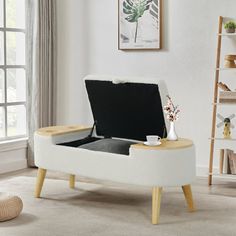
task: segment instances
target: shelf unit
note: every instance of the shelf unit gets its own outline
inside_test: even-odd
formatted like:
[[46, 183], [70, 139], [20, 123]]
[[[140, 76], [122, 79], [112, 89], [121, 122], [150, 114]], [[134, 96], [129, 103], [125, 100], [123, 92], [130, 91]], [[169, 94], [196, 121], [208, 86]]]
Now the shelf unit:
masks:
[[[222, 33], [223, 25], [223, 19], [224, 19], [221, 15], [219, 18], [217, 40], [216, 65], [215, 70], [214, 95], [213, 100], [212, 106], [213, 104], [212, 125], [211, 135], [210, 142], [210, 152], [209, 165], [209, 169], [208, 184], [210, 185], [212, 184], [213, 168], [214, 154], [215, 144], [216, 140], [218, 142], [231, 143], [236, 141], [236, 139], [229, 139], [219, 138], [215, 137], [216, 131], [216, 122], [217, 106], [231, 105], [236, 105], [236, 103], [219, 103], [218, 100], [218, 96], [219, 92], [218, 89], [218, 85], [220, 77], [220, 72], [223, 71], [236, 71], [236, 68], [224, 68], [220, 67], [221, 52], [222, 42], [222, 37], [236, 37], [236, 33], [230, 34], [226, 33]], [[221, 154], [221, 160], [223, 159], [224, 153], [224, 149], [221, 149], [220, 156]], [[222, 168], [222, 164], [220, 161], [220, 168]]]

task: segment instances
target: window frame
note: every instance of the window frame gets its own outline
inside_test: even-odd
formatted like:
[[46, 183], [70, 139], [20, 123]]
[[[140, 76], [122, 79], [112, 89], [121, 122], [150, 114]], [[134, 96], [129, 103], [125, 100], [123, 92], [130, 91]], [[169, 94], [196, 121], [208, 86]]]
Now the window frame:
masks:
[[[12, 28], [6, 27], [6, 18], [7, 20], [6, 11], [6, 0], [3, 0], [3, 27], [0, 27], [0, 32], [4, 33], [3, 34], [3, 43], [4, 47], [3, 48], [4, 52], [3, 57], [3, 65], [0, 65], [0, 69], [3, 70], [4, 74], [4, 102], [0, 102], [0, 108], [4, 108], [4, 131], [5, 135], [4, 137], [0, 137], [0, 142], [10, 140], [25, 138], [28, 136], [28, 130], [27, 123], [28, 125], [27, 119], [28, 121], [27, 110], [27, 85], [28, 83], [26, 75], [26, 98], [25, 101], [12, 102], [8, 102], [7, 99], [7, 69], [24, 69], [26, 74], [26, 57], [25, 59], [25, 65], [7, 65], [7, 32], [20, 32], [24, 34], [26, 37], [26, 29], [18, 28]], [[25, 106], [26, 110], [26, 133], [22, 135], [8, 136], [8, 119], [7, 121], [8, 116], [7, 112], [7, 108], [11, 106], [18, 106], [16, 105], [21, 105]], [[25, 41], [25, 52], [26, 50], [26, 39]], [[26, 17], [26, 12], [25, 14], [25, 19]], [[26, 56], [26, 52], [25, 55]]]

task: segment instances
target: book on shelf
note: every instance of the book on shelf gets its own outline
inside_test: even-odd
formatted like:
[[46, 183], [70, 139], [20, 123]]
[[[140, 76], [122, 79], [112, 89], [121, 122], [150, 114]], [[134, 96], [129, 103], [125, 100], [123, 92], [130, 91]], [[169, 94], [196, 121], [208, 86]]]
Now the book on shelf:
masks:
[[234, 91], [220, 91], [219, 96], [219, 102], [222, 103], [236, 103], [236, 92]]
[[234, 152], [230, 153], [229, 158], [228, 156], [229, 160], [229, 165], [231, 174], [234, 174], [235, 176], [236, 172], [236, 153], [232, 153]]
[[226, 148], [224, 155], [223, 172], [223, 174], [231, 174], [236, 175], [236, 153], [234, 153], [234, 151], [227, 149]]
[[224, 153], [224, 159], [223, 170], [223, 174], [231, 174], [231, 173], [229, 165], [229, 155], [232, 151], [228, 149], [226, 149]]

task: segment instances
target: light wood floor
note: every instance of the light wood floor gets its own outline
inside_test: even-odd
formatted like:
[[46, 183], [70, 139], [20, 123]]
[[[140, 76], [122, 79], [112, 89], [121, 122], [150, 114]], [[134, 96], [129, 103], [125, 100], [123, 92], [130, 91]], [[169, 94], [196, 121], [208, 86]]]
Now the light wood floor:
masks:
[[[181, 187], [171, 188], [163, 188], [163, 195], [161, 205], [160, 224], [155, 226], [151, 225], [151, 188], [145, 188], [132, 185], [124, 185], [82, 178], [77, 176], [76, 189], [69, 189], [69, 174], [63, 174], [56, 172], [48, 171], [43, 190], [43, 195], [41, 199], [34, 198], [33, 194], [37, 169], [28, 169], [8, 174], [0, 175], [0, 192], [14, 192], [22, 198], [24, 203], [24, 209], [21, 215], [14, 220], [1, 223], [0, 228], [0, 236], [32, 236], [32, 232], [37, 236], [55, 235], [59, 236], [70, 235], [81, 235], [85, 236], [94, 235], [100, 236], [121, 235], [136, 236], [138, 231], [138, 235], [158, 235], [175, 236], [179, 235], [204, 236], [212, 235], [217, 236], [231, 236], [235, 235], [236, 229], [235, 223], [236, 215], [236, 181], [213, 179], [214, 185], [209, 188], [207, 178], [198, 178], [192, 185], [193, 196], [196, 209], [195, 213], [188, 213]], [[82, 182], [93, 182], [88, 184]], [[61, 179], [66, 181], [58, 181]]]

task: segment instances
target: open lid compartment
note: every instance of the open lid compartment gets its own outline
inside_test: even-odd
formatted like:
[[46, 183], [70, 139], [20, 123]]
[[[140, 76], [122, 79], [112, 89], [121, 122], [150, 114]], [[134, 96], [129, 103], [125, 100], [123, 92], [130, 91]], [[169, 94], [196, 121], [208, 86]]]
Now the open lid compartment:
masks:
[[86, 87], [93, 115], [94, 120], [96, 123], [96, 131], [98, 136], [111, 137], [139, 140], [142, 141], [146, 140], [146, 135], [157, 135], [161, 137], [166, 137], [166, 129], [159, 89], [157, 84], [133, 83], [123, 83], [115, 84], [111, 81], [89, 80], [85, 80]]

